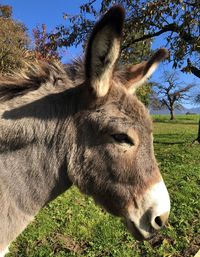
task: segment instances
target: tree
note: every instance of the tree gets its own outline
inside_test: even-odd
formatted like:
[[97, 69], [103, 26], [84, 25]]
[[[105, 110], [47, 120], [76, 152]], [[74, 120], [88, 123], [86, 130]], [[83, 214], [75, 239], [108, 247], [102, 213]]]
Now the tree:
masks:
[[[71, 46], [73, 43], [77, 45], [81, 43], [85, 40], [93, 25], [93, 21], [89, 18], [98, 16], [107, 10], [112, 5], [117, 3], [122, 5], [126, 9], [127, 15], [125, 30], [125, 42], [122, 47], [122, 54], [125, 59], [133, 54], [137, 53], [137, 56], [144, 54], [142, 50], [146, 44], [151, 39], [161, 35], [165, 35], [166, 43], [166, 47], [169, 47], [171, 54], [170, 61], [172, 61], [174, 68], [179, 67], [183, 72], [192, 72], [195, 76], [200, 77], [200, 29], [199, 25], [200, 21], [200, 4], [199, 0], [167, 0], [163, 1], [157, 0], [148, 1], [138, 0], [120, 0], [116, 1], [112, 0], [105, 0], [101, 1], [100, 10], [98, 10], [97, 5], [99, 1], [95, 0], [88, 0], [87, 2], [80, 6], [80, 13], [75, 16], [70, 16], [69, 14], [65, 14], [65, 18], [69, 20], [70, 25], [67, 29], [63, 26], [57, 27], [57, 31], [52, 36], [53, 41], [62, 46]], [[139, 49], [139, 53], [136, 52], [135, 49]], [[137, 48], [139, 42], [140, 47]]]
[[199, 119], [198, 132], [197, 137], [194, 141], [194, 142], [198, 142], [200, 145], [200, 119]]
[[[53, 33], [49, 34], [49, 38], [52, 44], [56, 47], [68, 47], [82, 45], [84, 49], [87, 40], [89, 35], [95, 23], [104, 12], [109, 9], [102, 4], [102, 8], [98, 11], [94, 8], [95, 1], [94, 0], [80, 6], [80, 13], [77, 15], [64, 14], [64, 18], [69, 22], [69, 26], [65, 26], [63, 25], [56, 27]], [[125, 23], [124, 32], [122, 50], [121, 57], [121, 61], [124, 62], [136, 63], [150, 56], [151, 50], [151, 41], [150, 39], [137, 43], [131, 41], [138, 37], [140, 37], [144, 34], [144, 30], [142, 27], [135, 30], [132, 29], [130, 20], [128, 18]], [[126, 11], [126, 17], [131, 16], [131, 12], [128, 8]], [[105, 2], [110, 2], [108, 1], [102, 1]]]
[[[54, 32], [49, 34], [49, 46], [54, 49], [58, 48], [75, 46], [82, 45], [83, 48], [85, 48], [90, 33], [95, 23], [99, 18], [108, 8], [103, 7], [98, 11], [94, 8], [93, 4], [96, 1], [91, 1], [87, 3], [80, 6], [80, 12], [78, 15], [74, 15], [64, 14], [64, 18], [69, 22], [69, 26], [58, 26], [54, 31]], [[136, 38], [143, 36], [145, 30], [141, 27], [134, 30], [131, 27], [131, 20], [127, 19], [124, 28], [124, 32], [121, 57], [119, 62], [125, 63], [129, 63], [134, 64], [142, 61], [148, 58], [152, 54], [151, 45], [151, 39], [145, 40], [136, 43], [131, 41]], [[137, 90], [137, 94], [141, 101], [147, 106], [149, 102], [148, 99], [151, 90], [149, 84], [147, 84]], [[131, 16], [131, 12], [128, 8], [126, 11], [126, 16], [129, 17]]]
[[[194, 142], [198, 142], [200, 145], [200, 120], [199, 118], [199, 123], [197, 137], [194, 141]], [[200, 101], [200, 93], [196, 95], [195, 99], [195, 103], [198, 103], [199, 105]]]
[[185, 85], [184, 83], [179, 81], [177, 74], [176, 72], [171, 73], [165, 72], [163, 78], [162, 77], [163, 84], [157, 84], [156, 82], [152, 88], [152, 107], [155, 109], [159, 109], [164, 107], [168, 109], [170, 113], [170, 119], [174, 121], [175, 115], [174, 113], [175, 109], [181, 109], [182, 107], [182, 103], [189, 100], [190, 99], [189, 94], [190, 89], [195, 86], [194, 85], [194, 84]]
[[13, 20], [12, 17], [12, 7], [10, 6], [0, 5], [0, 61], [0, 73], [6, 73], [13, 72], [13, 71], [22, 67], [27, 56], [26, 55], [26, 50], [29, 42], [28, 37], [26, 33], [26, 29], [24, 25], [20, 23]]
[[33, 53], [35, 58], [39, 60], [60, 60], [61, 58], [61, 57], [55, 44], [51, 44], [53, 43], [49, 40], [49, 34], [47, 33], [46, 26], [45, 24], [42, 24], [41, 27], [37, 26], [34, 30], [33, 28], [34, 45], [34, 49]]
[[10, 18], [12, 15], [12, 7], [8, 5], [0, 5], [0, 17], [6, 18]]

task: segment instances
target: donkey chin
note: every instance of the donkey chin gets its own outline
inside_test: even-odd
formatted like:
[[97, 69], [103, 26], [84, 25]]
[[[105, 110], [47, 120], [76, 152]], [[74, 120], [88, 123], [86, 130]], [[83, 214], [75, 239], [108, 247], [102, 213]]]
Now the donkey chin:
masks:
[[155, 235], [157, 231], [164, 227], [167, 223], [169, 215], [170, 209], [170, 200], [168, 192], [165, 185], [163, 181], [153, 185], [153, 186], [145, 192], [139, 202], [129, 205], [127, 215], [125, 218], [125, 223], [130, 233], [138, 240], [146, 240], [151, 239]]

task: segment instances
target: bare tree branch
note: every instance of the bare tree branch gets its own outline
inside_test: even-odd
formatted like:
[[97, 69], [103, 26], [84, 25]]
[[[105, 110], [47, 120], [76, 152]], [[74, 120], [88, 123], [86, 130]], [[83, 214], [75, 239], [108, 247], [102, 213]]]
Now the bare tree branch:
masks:
[[158, 36], [166, 32], [171, 31], [175, 32], [176, 31], [175, 29], [175, 25], [176, 27], [175, 23], [171, 23], [173, 24], [169, 24], [165, 26], [160, 30], [156, 32], [152, 33], [150, 33], [141, 37], [131, 41], [131, 43], [127, 44], [122, 47], [122, 50], [124, 50], [124, 49], [129, 47], [133, 44], [139, 42], [149, 39], [153, 38], [154, 37]]
[[199, 69], [192, 65], [192, 64], [189, 58], [188, 57], [187, 62], [188, 66], [191, 72], [196, 76], [200, 78], [200, 69]]
[[163, 78], [163, 83], [161, 84], [155, 83], [153, 87], [154, 87], [153, 96], [153, 102], [152, 100], [153, 105], [156, 104], [155, 109], [158, 109], [159, 105], [158, 103], [160, 103], [160, 108], [165, 107], [170, 111], [171, 119], [171, 120], [174, 119], [174, 112], [175, 108], [181, 109], [182, 105], [182, 101], [185, 101], [190, 99], [188, 92], [189, 92], [192, 87], [194, 87], [194, 84], [184, 85], [184, 83], [179, 81], [177, 77], [175, 72], [173, 73], [168, 73], [166, 72]]
[[197, 41], [198, 37], [192, 37], [190, 33], [188, 33], [182, 29], [182, 26], [178, 26], [176, 23], [172, 23], [164, 26], [159, 31], [147, 34], [143, 36], [133, 40], [128, 44], [124, 45], [122, 49], [123, 51], [126, 48], [130, 47], [132, 44], [150, 39], [154, 37], [160, 36], [162, 34], [170, 31], [173, 32], [178, 33], [181, 38], [188, 43], [191, 43]]

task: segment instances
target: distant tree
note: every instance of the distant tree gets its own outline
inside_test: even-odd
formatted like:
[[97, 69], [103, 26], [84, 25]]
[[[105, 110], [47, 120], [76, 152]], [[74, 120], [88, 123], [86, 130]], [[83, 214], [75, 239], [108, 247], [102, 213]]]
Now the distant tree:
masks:
[[13, 20], [12, 15], [12, 7], [7, 5], [6, 6], [0, 5], [0, 73], [6, 73], [13, 72], [13, 71], [22, 67], [27, 56], [26, 55], [26, 51], [29, 41], [26, 31], [26, 29], [24, 25], [23, 24]]
[[59, 55], [58, 49], [55, 44], [53, 44], [51, 40], [49, 38], [49, 34], [47, 33], [46, 26], [45, 24], [42, 24], [41, 27], [37, 26], [34, 30], [33, 28], [34, 45], [34, 49], [33, 53], [36, 59], [41, 60], [60, 60], [61, 58], [60, 53]]
[[136, 90], [136, 94], [137, 96], [140, 100], [141, 101], [142, 101], [145, 106], [148, 107], [150, 103], [150, 96], [152, 91], [151, 86], [152, 88], [152, 83], [148, 82], [150, 83], [147, 83], [142, 86]]
[[90, 17], [97, 17], [108, 9], [112, 4], [121, 4], [125, 8], [127, 15], [125, 30], [125, 41], [122, 47], [122, 55], [125, 60], [129, 59], [134, 61], [134, 56], [138, 57], [146, 55], [145, 46], [148, 45], [150, 40], [163, 34], [166, 40], [166, 47], [169, 47], [171, 54], [170, 61], [173, 61], [174, 68], [179, 67], [183, 72], [192, 72], [195, 76], [200, 77], [200, 25], [200, 0], [167, 0], [163, 1], [157, 0], [148, 1], [138, 0], [106, 0], [100, 1], [100, 9], [98, 9], [99, 0], [88, 0], [87, 2], [80, 6], [80, 11], [78, 15], [73, 16], [66, 14], [63, 16], [69, 21], [70, 26], [66, 28], [63, 26], [58, 27], [56, 32], [52, 36], [53, 39], [58, 45], [65, 46], [77, 45], [81, 43], [85, 40], [93, 25], [93, 19]]
[[178, 79], [178, 77], [176, 73], [175, 72], [171, 73], [165, 72], [163, 77], [162, 79], [162, 83], [157, 84], [157, 83], [154, 84], [152, 88], [151, 103], [153, 109], [159, 109], [164, 108], [164, 107], [168, 109], [170, 113], [170, 120], [174, 120], [175, 116], [175, 112], [174, 114], [175, 109], [179, 109], [179, 111], [182, 107], [183, 101], [187, 101], [190, 99], [189, 92], [192, 87], [194, 87], [194, 84], [186, 85]]
[[199, 94], [197, 94], [196, 98], [195, 96], [195, 101], [196, 103], [200, 103], [200, 92]]

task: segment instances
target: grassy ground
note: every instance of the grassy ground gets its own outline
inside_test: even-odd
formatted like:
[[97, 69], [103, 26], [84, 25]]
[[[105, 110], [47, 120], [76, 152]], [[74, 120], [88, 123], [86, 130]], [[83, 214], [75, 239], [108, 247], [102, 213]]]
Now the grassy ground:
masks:
[[198, 116], [193, 115], [189, 116], [178, 116], [176, 121], [169, 121], [169, 116], [154, 116], [154, 141], [156, 156], [159, 163], [164, 178], [170, 193], [172, 206], [170, 218], [170, 223], [167, 229], [165, 230], [149, 242], [137, 242], [128, 234], [120, 220], [107, 214], [94, 204], [92, 199], [81, 195], [77, 189], [73, 188], [58, 198], [41, 211], [34, 221], [12, 245], [8, 257], [48, 257], [53, 256], [62, 257], [66, 256], [105, 257], [166, 257], [189, 257], [194, 255], [200, 247], [200, 153], [200, 145], [192, 145], [191, 142], [196, 136], [197, 130]]

